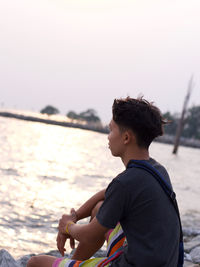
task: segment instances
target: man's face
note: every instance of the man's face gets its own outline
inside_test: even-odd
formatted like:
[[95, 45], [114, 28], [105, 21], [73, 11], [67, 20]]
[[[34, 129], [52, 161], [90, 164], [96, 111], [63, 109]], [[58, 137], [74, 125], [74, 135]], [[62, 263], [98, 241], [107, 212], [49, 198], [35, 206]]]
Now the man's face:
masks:
[[123, 133], [124, 132], [120, 131], [119, 127], [112, 119], [109, 125], [110, 132], [108, 136], [109, 143], [108, 144], [111, 151], [112, 155], [117, 157], [121, 157], [124, 151]]

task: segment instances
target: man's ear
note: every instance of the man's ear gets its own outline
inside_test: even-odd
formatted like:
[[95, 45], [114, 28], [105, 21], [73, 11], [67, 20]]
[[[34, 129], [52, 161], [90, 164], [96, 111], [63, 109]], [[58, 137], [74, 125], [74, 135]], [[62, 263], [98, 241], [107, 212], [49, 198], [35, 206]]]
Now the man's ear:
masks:
[[128, 143], [132, 142], [136, 143], [136, 138], [134, 134], [131, 130], [128, 130], [124, 132], [124, 144], [130, 144]]
[[127, 130], [124, 132], [124, 143], [125, 145], [130, 143], [132, 136], [131, 137], [131, 132]]

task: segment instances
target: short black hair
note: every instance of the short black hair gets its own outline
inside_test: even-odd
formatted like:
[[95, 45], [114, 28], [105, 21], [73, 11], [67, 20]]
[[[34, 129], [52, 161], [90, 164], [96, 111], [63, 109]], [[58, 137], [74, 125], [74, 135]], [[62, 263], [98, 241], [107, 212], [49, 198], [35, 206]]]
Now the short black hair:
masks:
[[130, 129], [132, 130], [136, 137], [136, 140], [139, 147], [148, 148], [152, 141], [157, 137], [163, 135], [163, 126], [166, 122], [162, 116], [160, 110], [151, 102], [149, 102], [142, 97], [136, 99], [128, 97], [119, 99], [115, 99], [112, 107], [113, 119], [117, 124], [121, 130]]

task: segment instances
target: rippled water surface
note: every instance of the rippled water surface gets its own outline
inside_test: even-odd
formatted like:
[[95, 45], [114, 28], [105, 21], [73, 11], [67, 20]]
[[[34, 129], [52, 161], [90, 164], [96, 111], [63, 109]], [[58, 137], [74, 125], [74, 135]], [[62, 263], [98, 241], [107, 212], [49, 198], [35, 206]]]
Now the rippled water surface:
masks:
[[[77, 208], [94, 193], [103, 188], [120, 172], [125, 168], [119, 159], [112, 157], [108, 148], [106, 135], [84, 130], [75, 129], [5, 118], [0, 118], [0, 176], [0, 248], [6, 248], [15, 258], [25, 254], [45, 252], [56, 248], [56, 229], [58, 220], [62, 214], [68, 212], [71, 207]], [[180, 147], [177, 156], [172, 155], [172, 146], [164, 144], [153, 143], [150, 151], [152, 156], [165, 165], [170, 174], [173, 185], [176, 192], [181, 213], [184, 218], [200, 217], [200, 149]]]

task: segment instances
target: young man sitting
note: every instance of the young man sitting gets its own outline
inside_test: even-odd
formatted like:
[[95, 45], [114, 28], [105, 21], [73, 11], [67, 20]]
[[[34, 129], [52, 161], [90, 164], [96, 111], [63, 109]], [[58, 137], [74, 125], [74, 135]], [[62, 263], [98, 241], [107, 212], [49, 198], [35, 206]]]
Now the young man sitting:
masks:
[[[59, 222], [59, 232], [57, 238], [57, 245], [60, 252], [64, 256], [64, 246], [67, 238], [70, 238], [70, 242], [73, 248], [74, 239], [80, 242], [72, 258], [56, 258], [49, 256], [37, 256], [30, 259], [27, 266], [30, 267], [94, 266], [110, 266], [115, 267], [119, 266], [124, 267], [132, 266], [141, 267], [176, 267], [178, 262], [180, 231], [180, 227], [179, 220], [173, 205], [169, 198], [162, 188], [158, 181], [148, 172], [144, 169], [132, 167], [132, 161], [139, 162], [141, 161], [150, 165], [159, 172], [169, 185], [171, 184], [168, 174], [164, 167], [149, 156], [149, 147], [152, 141], [158, 136], [163, 135], [163, 127], [164, 121], [158, 108], [142, 98], [135, 99], [128, 97], [127, 98], [114, 100], [112, 109], [113, 113], [113, 117], [109, 125], [110, 131], [108, 136], [109, 144], [109, 148], [113, 156], [120, 157], [126, 169], [111, 181], [107, 188], [101, 191], [95, 195], [76, 211], [72, 210], [71, 215], [63, 215]], [[108, 241], [107, 256], [100, 258], [90, 258], [103, 244], [105, 239]], [[76, 224], [77, 221], [88, 216], [92, 216], [90, 222], [84, 225]]]

